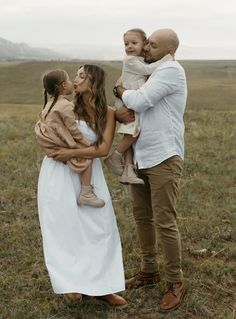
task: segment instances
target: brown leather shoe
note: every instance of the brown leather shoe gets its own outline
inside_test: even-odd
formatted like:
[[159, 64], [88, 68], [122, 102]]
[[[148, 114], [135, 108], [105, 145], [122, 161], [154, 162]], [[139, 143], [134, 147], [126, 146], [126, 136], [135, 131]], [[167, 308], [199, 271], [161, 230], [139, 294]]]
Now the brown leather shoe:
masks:
[[185, 289], [183, 283], [181, 282], [177, 283], [168, 283], [168, 287], [167, 291], [164, 295], [160, 303], [160, 309], [161, 311], [165, 311], [172, 310], [178, 307], [183, 299], [185, 293]]
[[107, 295], [95, 297], [100, 300], [101, 300], [107, 304], [111, 306], [119, 307], [123, 307], [127, 306], [127, 301], [122, 297], [116, 294], [109, 294]]
[[140, 288], [146, 286], [155, 285], [159, 283], [160, 281], [160, 277], [159, 272], [150, 273], [146, 273], [141, 271], [140, 272], [135, 275], [135, 276], [128, 279], [125, 282], [126, 289], [135, 289]]

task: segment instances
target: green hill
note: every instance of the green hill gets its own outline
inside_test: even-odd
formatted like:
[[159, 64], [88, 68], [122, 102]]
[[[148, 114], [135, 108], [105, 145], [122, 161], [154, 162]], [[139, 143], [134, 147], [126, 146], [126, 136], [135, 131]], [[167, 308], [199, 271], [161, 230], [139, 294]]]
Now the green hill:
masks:
[[[0, 103], [35, 104], [42, 104], [42, 97], [41, 76], [45, 71], [57, 68], [61, 68], [65, 69], [73, 80], [79, 66], [85, 63], [93, 63], [103, 67], [107, 74], [106, 87], [107, 98], [109, 104], [113, 104], [114, 100], [112, 89], [121, 73], [122, 63], [119, 61], [66, 61], [50, 61], [48, 62], [42, 61], [40, 62], [0, 62], [0, 84], [1, 88]], [[188, 107], [206, 109], [234, 109], [236, 97], [235, 83], [236, 73], [236, 61], [181, 61], [180, 63], [185, 67], [188, 84]]]
[[58, 68], [65, 69], [73, 81], [74, 79], [78, 68], [85, 63], [93, 63], [103, 67], [107, 75], [106, 81], [107, 95], [108, 103], [113, 103], [114, 99], [112, 93], [112, 89], [121, 72], [121, 62], [109, 62], [83, 61], [73, 62], [51, 61], [47, 62], [43, 61], [39, 61], [35, 62], [24, 62], [0, 63], [0, 82], [1, 88], [0, 103], [37, 104], [43, 104], [41, 78], [46, 71]]

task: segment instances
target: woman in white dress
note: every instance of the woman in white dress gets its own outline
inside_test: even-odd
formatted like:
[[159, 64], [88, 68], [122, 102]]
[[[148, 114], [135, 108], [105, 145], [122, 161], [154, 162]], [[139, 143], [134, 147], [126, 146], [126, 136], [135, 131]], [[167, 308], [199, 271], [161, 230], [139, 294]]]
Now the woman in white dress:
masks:
[[[102, 69], [94, 65], [85, 65], [79, 69], [74, 82], [75, 95], [75, 112], [77, 124], [84, 137], [94, 143], [90, 147], [78, 149], [60, 148], [56, 150], [45, 149], [46, 154], [41, 167], [38, 186], [38, 204], [40, 224], [42, 233], [45, 262], [47, 267], [54, 292], [58, 294], [66, 294], [70, 299], [81, 300], [82, 294], [98, 297], [109, 304], [115, 306], [123, 306], [127, 302], [115, 293], [125, 290], [125, 285], [121, 246], [119, 234], [110, 196], [99, 158], [108, 155], [113, 140], [115, 128], [115, 119], [114, 112], [111, 108], [107, 107], [105, 95], [105, 75]], [[80, 176], [63, 163], [74, 157], [93, 159], [92, 176], [92, 183], [97, 195], [105, 200], [105, 207], [99, 208], [78, 205], [76, 200], [80, 191]]]

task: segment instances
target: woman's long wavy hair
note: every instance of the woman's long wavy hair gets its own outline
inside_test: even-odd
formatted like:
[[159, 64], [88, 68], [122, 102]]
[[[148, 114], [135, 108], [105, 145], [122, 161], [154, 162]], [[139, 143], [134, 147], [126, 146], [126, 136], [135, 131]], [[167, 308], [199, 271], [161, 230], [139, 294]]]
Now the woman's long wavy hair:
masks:
[[85, 74], [89, 77], [91, 85], [90, 89], [91, 95], [89, 100], [90, 106], [94, 107], [95, 113], [94, 119], [88, 114], [85, 103], [83, 99], [83, 94], [79, 93], [76, 93], [74, 101], [74, 105], [75, 105], [74, 109], [80, 118], [84, 119], [89, 126], [94, 130], [97, 135], [97, 141], [95, 145], [98, 146], [103, 140], [103, 133], [106, 125], [107, 111], [107, 102], [105, 92], [105, 74], [104, 70], [96, 65], [85, 64], [79, 68], [83, 67]]
[[43, 107], [44, 109], [48, 101], [48, 94], [54, 97], [52, 104], [51, 104], [45, 117], [46, 118], [48, 114], [57, 101], [60, 94], [60, 85], [64, 82], [65, 82], [67, 78], [67, 74], [66, 71], [59, 69], [55, 69], [57, 70], [50, 71], [45, 74], [44, 75], [42, 81], [43, 81], [44, 95], [44, 105]]

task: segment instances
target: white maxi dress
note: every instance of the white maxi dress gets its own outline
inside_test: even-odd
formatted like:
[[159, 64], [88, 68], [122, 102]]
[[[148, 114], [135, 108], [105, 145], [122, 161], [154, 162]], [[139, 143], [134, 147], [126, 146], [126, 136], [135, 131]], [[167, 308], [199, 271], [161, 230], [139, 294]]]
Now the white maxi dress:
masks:
[[[90, 206], [78, 206], [76, 200], [80, 192], [80, 179], [79, 174], [75, 173], [66, 165], [46, 156], [43, 161], [40, 172], [38, 186], [38, 206], [40, 225], [42, 234], [45, 262], [50, 278], [54, 292], [60, 294], [76, 292], [92, 296], [98, 296], [117, 292], [125, 290], [125, 284], [121, 245], [119, 233], [109, 192], [103, 172], [101, 164], [99, 159], [93, 159], [92, 176], [92, 183], [96, 194], [105, 201], [105, 206], [101, 208], [94, 208]], [[93, 142], [96, 140], [96, 135], [87, 125], [84, 121], [78, 121], [79, 128], [87, 139]]]

